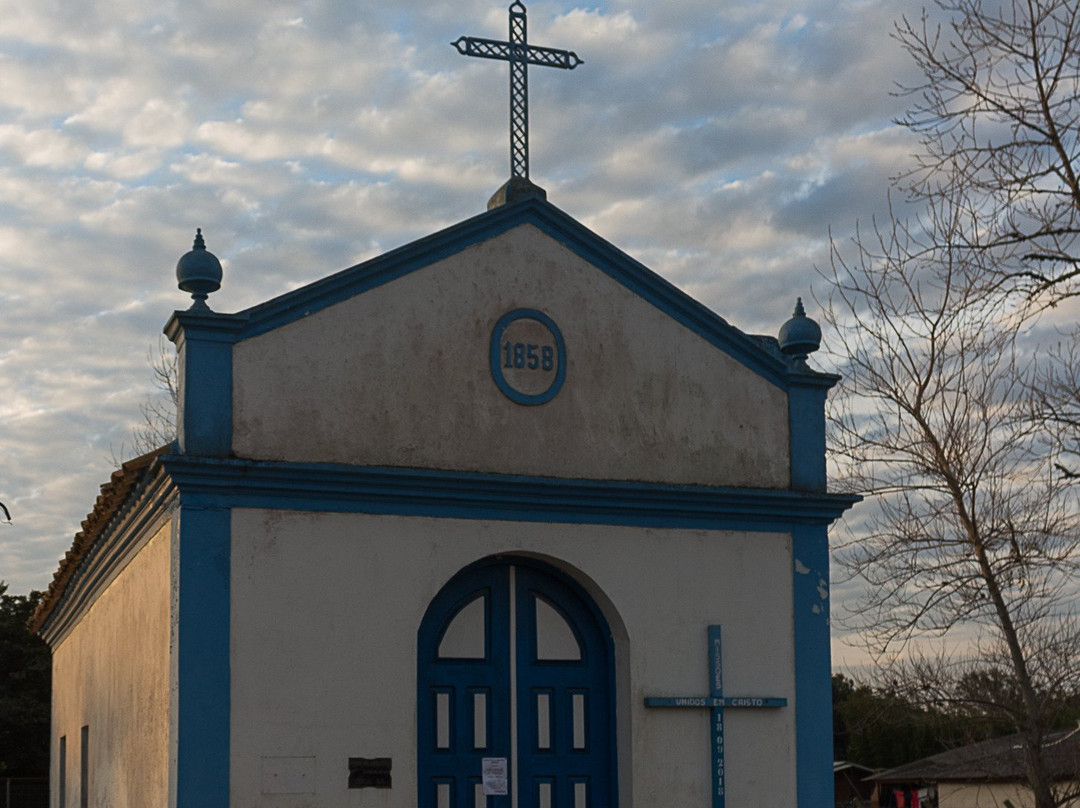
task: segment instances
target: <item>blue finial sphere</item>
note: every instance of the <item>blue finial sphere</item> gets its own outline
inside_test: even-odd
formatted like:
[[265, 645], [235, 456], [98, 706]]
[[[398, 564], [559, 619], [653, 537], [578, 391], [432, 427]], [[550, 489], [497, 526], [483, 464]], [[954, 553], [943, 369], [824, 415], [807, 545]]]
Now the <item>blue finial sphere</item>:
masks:
[[221, 263], [215, 255], [207, 250], [200, 228], [198, 227], [192, 250], [181, 257], [176, 266], [176, 275], [179, 288], [183, 291], [190, 293], [194, 301], [192, 308], [203, 308], [208, 295], [220, 289], [223, 273]]
[[815, 321], [807, 317], [800, 297], [797, 301], [792, 318], [783, 324], [779, 332], [778, 339], [781, 351], [797, 360], [805, 360], [809, 354], [819, 349], [822, 335], [821, 329]]

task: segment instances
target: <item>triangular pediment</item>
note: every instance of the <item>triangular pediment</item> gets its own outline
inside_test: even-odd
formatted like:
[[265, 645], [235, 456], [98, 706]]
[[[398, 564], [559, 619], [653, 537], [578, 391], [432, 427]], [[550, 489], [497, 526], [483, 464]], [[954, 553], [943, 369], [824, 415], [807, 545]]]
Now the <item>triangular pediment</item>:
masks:
[[545, 201], [532, 200], [500, 208], [233, 316], [232, 387], [232, 455], [256, 459], [441, 469], [561, 477], [780, 488], [788, 486], [787, 364], [772, 344], [748, 336]]

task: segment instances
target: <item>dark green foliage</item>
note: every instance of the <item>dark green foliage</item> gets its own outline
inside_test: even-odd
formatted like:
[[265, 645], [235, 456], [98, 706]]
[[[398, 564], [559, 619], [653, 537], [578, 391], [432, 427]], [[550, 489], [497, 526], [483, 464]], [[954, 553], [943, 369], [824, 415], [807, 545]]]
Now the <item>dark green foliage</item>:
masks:
[[[876, 769], [891, 768], [958, 747], [1017, 732], [1017, 723], [1009, 720], [1010, 707], [1017, 711], [1018, 697], [1017, 688], [1003, 669], [989, 668], [966, 673], [956, 683], [955, 691], [939, 702], [910, 688], [903, 691], [858, 683], [842, 674], [833, 674], [834, 760], [845, 760]], [[1054, 706], [1051, 730], [1075, 727], [1080, 716], [1080, 693], [1058, 698]]]
[[27, 622], [40, 601], [43, 594], [35, 591], [26, 596], [7, 594], [7, 585], [0, 580], [0, 776], [22, 777], [47, 775], [49, 770], [51, 668], [50, 652], [45, 642], [28, 631]]
[[950, 747], [956, 731], [940, 712], [911, 702], [901, 696], [863, 684], [857, 684], [840, 673], [833, 676], [834, 759], [854, 762], [873, 768], [889, 768], [940, 752]]

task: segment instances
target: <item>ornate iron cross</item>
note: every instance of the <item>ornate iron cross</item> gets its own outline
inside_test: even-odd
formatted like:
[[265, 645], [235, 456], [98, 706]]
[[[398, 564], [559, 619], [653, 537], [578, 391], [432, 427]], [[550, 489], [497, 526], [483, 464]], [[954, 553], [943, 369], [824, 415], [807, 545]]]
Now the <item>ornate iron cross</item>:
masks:
[[509, 8], [509, 41], [502, 41], [473, 37], [461, 37], [452, 43], [462, 55], [506, 61], [510, 64], [510, 126], [511, 148], [511, 177], [529, 179], [528, 116], [528, 77], [527, 68], [529, 64], [567, 69], [573, 69], [583, 62], [574, 52], [530, 45], [527, 42], [526, 8], [520, 0], [516, 0]]

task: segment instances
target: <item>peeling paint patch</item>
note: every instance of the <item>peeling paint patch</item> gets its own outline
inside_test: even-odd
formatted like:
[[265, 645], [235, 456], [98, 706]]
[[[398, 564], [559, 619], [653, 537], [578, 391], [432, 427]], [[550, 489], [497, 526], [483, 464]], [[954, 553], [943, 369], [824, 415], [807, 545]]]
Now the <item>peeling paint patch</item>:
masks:
[[821, 614], [821, 606], [817, 604], [815, 604], [814, 606], [813, 604], [811, 611], [815, 614]]
[[795, 569], [798, 574], [804, 575], [809, 574], [811, 570], [807, 567], [799, 560], [795, 558]]
[[819, 596], [822, 600], [826, 600], [829, 596], [828, 583], [823, 579], [819, 579], [818, 586], [817, 588]]

